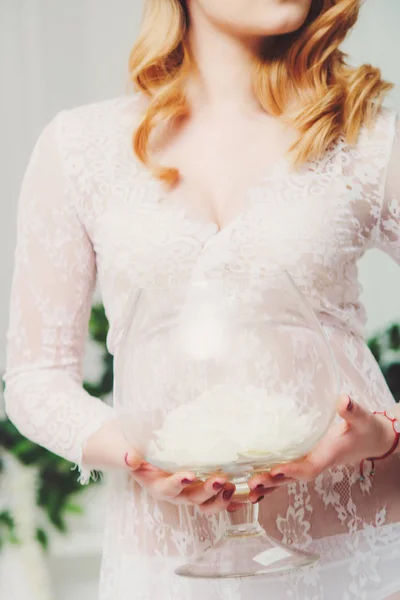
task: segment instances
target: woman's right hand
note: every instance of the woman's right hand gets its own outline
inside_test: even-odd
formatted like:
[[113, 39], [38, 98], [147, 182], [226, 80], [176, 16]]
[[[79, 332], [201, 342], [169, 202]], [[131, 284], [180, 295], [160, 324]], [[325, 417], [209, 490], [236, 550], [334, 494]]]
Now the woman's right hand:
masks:
[[[105, 470], [119, 468], [129, 468], [133, 477], [141, 486], [146, 488], [155, 499], [165, 500], [175, 504], [197, 505], [202, 512], [210, 514], [220, 512], [224, 510], [233, 511], [241, 507], [241, 503], [234, 501], [235, 486], [229, 482], [226, 476], [219, 474], [211, 477], [206, 481], [198, 481], [192, 472], [185, 471], [175, 474], [167, 473], [144, 461], [143, 457], [135, 450], [129, 449], [118, 419], [110, 419], [96, 432], [90, 436], [85, 445], [81, 464], [88, 469]], [[264, 485], [249, 492], [249, 499], [253, 504], [277, 488], [265, 489]]]
[[189, 471], [184, 471], [172, 474], [164, 471], [144, 461], [142, 457], [134, 450], [125, 455], [125, 462], [131, 470], [132, 476], [141, 486], [145, 488], [154, 499], [168, 502], [178, 505], [182, 504], [195, 505], [205, 514], [214, 514], [226, 510], [234, 510], [240, 506], [231, 502], [236, 487], [223, 475], [216, 475], [209, 478], [205, 481], [196, 480], [195, 474]]

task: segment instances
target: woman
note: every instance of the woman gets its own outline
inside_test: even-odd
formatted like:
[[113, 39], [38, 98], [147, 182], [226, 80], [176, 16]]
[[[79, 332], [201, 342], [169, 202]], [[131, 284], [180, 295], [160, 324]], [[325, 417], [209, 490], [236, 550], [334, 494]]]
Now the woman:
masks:
[[[294, 599], [303, 600], [396, 599], [400, 593], [400, 447], [360, 479], [357, 466], [362, 458], [383, 456], [394, 444], [393, 422], [371, 412], [389, 408], [400, 413], [362, 337], [365, 314], [359, 299], [356, 264], [367, 248], [379, 247], [400, 261], [400, 139], [394, 111], [381, 107], [382, 96], [390, 87], [370, 65], [352, 69], [337, 48], [357, 19], [359, 0], [147, 0], [142, 30], [131, 57], [131, 74], [137, 90], [134, 95], [59, 113], [41, 135], [26, 173], [19, 207], [18, 236], [9, 328], [6, 400], [8, 414], [24, 435], [80, 466], [82, 482], [87, 482], [94, 467], [110, 471], [110, 492], [100, 590], [100, 600]], [[304, 460], [252, 478], [250, 499], [260, 502], [261, 521], [276, 538], [322, 554], [319, 567], [274, 580], [259, 578], [223, 581], [192, 581], [174, 576], [173, 569], [186, 555], [198, 552], [216, 538], [226, 507], [232, 509], [233, 486], [223, 476], [197, 483], [190, 471], [170, 476], [144, 464], [133, 448], [128, 448], [112, 409], [81, 389], [82, 356], [93, 288], [97, 274], [110, 324], [108, 347], [113, 354], [118, 347], [130, 285], [145, 286], [153, 280], [173, 282], [199, 268], [216, 272], [228, 265], [249, 268], [254, 260], [265, 264], [272, 259], [290, 272], [314, 308], [331, 341], [340, 368], [345, 394], [337, 404], [340, 418], [315, 451]]]

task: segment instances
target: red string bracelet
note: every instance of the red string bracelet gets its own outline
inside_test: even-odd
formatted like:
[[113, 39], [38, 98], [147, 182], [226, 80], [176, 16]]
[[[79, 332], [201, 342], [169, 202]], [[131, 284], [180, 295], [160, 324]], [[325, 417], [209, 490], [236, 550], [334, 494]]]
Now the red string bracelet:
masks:
[[391, 421], [393, 429], [395, 436], [393, 443], [391, 447], [386, 453], [381, 456], [377, 457], [372, 457], [361, 460], [360, 465], [360, 480], [363, 482], [365, 478], [364, 473], [364, 461], [371, 461], [371, 469], [370, 474], [372, 477], [375, 473], [375, 461], [384, 459], [393, 453], [396, 449], [399, 443], [400, 437], [400, 423], [390, 412], [386, 411], [380, 412], [374, 410], [373, 414], [383, 415], [389, 420]]

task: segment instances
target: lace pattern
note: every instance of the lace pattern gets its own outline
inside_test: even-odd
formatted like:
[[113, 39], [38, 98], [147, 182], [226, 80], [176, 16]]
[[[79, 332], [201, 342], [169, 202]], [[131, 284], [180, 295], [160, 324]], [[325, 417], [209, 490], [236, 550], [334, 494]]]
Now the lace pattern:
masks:
[[[228, 266], [242, 272], [271, 261], [289, 271], [315, 310], [330, 339], [340, 370], [344, 392], [371, 409], [391, 406], [394, 402], [378, 367], [362, 338], [365, 319], [357, 276], [357, 261], [369, 247], [379, 247], [400, 263], [400, 130], [394, 111], [384, 108], [371, 131], [364, 127], [354, 148], [339, 138], [321, 160], [306, 164], [299, 172], [288, 172], [283, 162], [248, 190], [244, 210], [223, 229], [189, 216], [184, 206], [169, 202], [159, 184], [132, 158], [131, 133], [141, 109], [140, 98], [120, 98], [60, 113], [43, 132], [35, 148], [23, 183], [18, 218], [18, 236], [11, 301], [5, 398], [8, 414], [24, 435], [81, 466], [83, 443], [115, 412], [82, 389], [82, 355], [94, 283], [97, 276], [110, 325], [107, 346], [115, 354], [126, 319], [130, 296], [140, 287], [160, 282], [171, 285], [197, 272], [216, 275]], [[131, 479], [122, 474], [111, 474], [100, 596], [101, 600], [129, 600], [134, 588], [137, 599], [234, 600], [268, 597], [296, 600], [384, 599], [384, 583], [400, 590], [399, 570], [393, 566], [400, 556], [400, 464], [397, 458], [383, 462], [373, 481], [358, 482], [354, 466], [348, 464], [326, 472], [311, 483], [295, 483], [275, 493], [261, 507], [261, 521], [276, 538], [303, 548], [316, 548], [322, 555], [321, 565], [281, 580], [194, 582], [179, 580], [171, 573], [182, 557], [200, 550], [219, 536], [225, 516], [204, 517], [195, 509], [155, 502]], [[81, 478], [86, 482], [90, 474], [84, 470]]]

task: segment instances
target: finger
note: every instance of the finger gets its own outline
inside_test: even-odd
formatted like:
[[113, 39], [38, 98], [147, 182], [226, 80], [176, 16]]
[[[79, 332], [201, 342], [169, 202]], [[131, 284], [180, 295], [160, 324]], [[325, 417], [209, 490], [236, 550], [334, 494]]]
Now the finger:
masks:
[[357, 427], [350, 426], [343, 428], [343, 423], [335, 424], [331, 430], [316, 446], [306, 457], [290, 463], [282, 465], [271, 470], [271, 474], [274, 479], [278, 477], [287, 479], [292, 478], [296, 480], [313, 481], [320, 473], [329, 468], [342, 464], [348, 464], [349, 457], [353, 456], [360, 443], [361, 433]]
[[281, 470], [285, 465], [281, 467], [277, 467], [268, 473], [260, 473], [251, 478], [248, 483], [250, 490], [250, 500], [254, 499], [256, 494], [262, 494], [260, 493], [268, 494], [270, 490], [287, 485], [295, 480], [292, 478], [283, 474]]
[[186, 489], [192, 486], [201, 485], [201, 482], [197, 482], [194, 473], [187, 471], [180, 472], [170, 475], [165, 473], [165, 476], [161, 476], [154, 480], [152, 487], [152, 492], [166, 498], [176, 498]]
[[325, 467], [321, 460], [313, 461], [310, 456], [300, 461], [289, 463], [282, 468], [281, 471], [276, 473], [275, 477], [279, 478], [280, 485], [284, 485], [291, 482], [299, 480], [302, 481], [313, 481]]
[[139, 468], [131, 472], [134, 478], [141, 486], [154, 489], [153, 488], [154, 485], [158, 480], [165, 479], [172, 474], [166, 472], [151, 464], [144, 461]]
[[136, 451], [135, 450], [131, 450], [131, 451], [125, 453], [124, 459], [125, 463], [130, 469], [134, 471], [140, 468], [144, 461], [143, 457]]
[[[214, 493], [213, 497], [206, 500], [206, 501], [199, 505], [199, 509], [206, 514], [214, 514], [226, 510], [233, 504], [231, 501], [235, 491], [235, 486], [229, 482], [224, 485], [223, 489], [216, 494]], [[239, 505], [239, 503], [235, 503], [235, 505]]]
[[296, 461], [273, 468], [270, 473], [274, 482], [278, 478], [283, 482], [289, 479], [307, 481], [313, 481], [323, 471], [341, 462], [341, 457], [346, 456], [346, 452], [354, 441], [354, 434], [358, 431], [360, 427], [365, 427], [370, 414], [358, 404], [357, 404], [348, 396], [344, 395], [340, 397], [337, 408], [338, 413], [346, 422], [339, 424], [335, 423], [324, 437], [307, 456]]
[[282, 486], [278, 485], [277, 486], [269, 487], [262, 487], [258, 488], [258, 487], [253, 491], [251, 491], [249, 495], [249, 499], [253, 504], [258, 502], [276, 491], [276, 490]]
[[347, 424], [353, 427], [364, 427], [369, 424], [369, 421], [371, 417], [371, 413], [362, 406], [354, 401], [347, 395], [342, 395], [339, 400], [338, 404], [337, 411], [340, 417], [344, 419]]
[[258, 473], [249, 479], [248, 484], [249, 490], [253, 490], [257, 488], [268, 488], [274, 485], [273, 479], [270, 472], [261, 472], [263, 473]]
[[230, 491], [231, 487], [235, 490], [235, 486], [227, 483], [227, 478], [223, 476], [214, 476], [203, 482], [198, 482], [202, 485], [190, 486], [182, 492], [182, 496], [194, 504], [200, 505], [206, 502], [215, 496], [220, 492], [224, 493], [227, 485]]
[[[276, 485], [284, 485], [296, 480], [305, 481], [314, 481], [319, 474], [325, 470], [337, 464], [341, 456], [348, 445], [348, 441], [345, 440], [347, 433], [339, 439], [331, 438], [327, 436], [305, 457], [287, 464], [282, 465], [271, 470], [271, 476]], [[350, 434], [353, 438], [353, 433]]]

